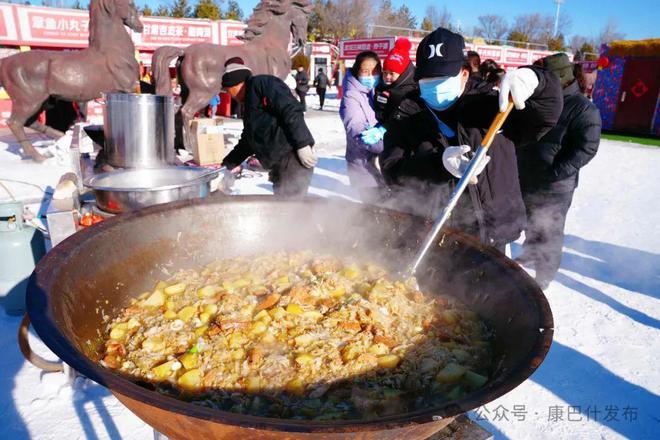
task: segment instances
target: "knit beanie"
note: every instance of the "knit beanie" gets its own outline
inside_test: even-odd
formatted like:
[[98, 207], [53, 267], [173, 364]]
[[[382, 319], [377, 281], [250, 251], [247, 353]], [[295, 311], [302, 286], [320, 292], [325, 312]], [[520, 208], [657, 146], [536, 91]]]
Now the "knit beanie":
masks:
[[410, 63], [410, 50], [412, 46], [410, 41], [406, 38], [398, 38], [394, 48], [389, 53], [385, 59], [383, 65], [383, 70], [386, 70], [394, 72], [400, 75], [404, 72]]
[[225, 70], [222, 76], [222, 87], [232, 87], [246, 80], [251, 77], [252, 73], [251, 69], [245, 65], [242, 59], [238, 57], [235, 57], [228, 60], [225, 64]]

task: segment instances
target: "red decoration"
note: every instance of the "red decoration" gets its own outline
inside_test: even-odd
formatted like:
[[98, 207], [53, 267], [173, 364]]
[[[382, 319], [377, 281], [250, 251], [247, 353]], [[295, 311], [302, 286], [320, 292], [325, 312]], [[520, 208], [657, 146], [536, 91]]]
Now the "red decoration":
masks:
[[605, 56], [602, 56], [598, 59], [597, 64], [598, 69], [604, 69], [608, 67], [610, 63], [610, 62], [609, 58]]
[[632, 94], [637, 98], [639, 98], [648, 92], [649, 88], [641, 79], [637, 81], [637, 82], [631, 89]]

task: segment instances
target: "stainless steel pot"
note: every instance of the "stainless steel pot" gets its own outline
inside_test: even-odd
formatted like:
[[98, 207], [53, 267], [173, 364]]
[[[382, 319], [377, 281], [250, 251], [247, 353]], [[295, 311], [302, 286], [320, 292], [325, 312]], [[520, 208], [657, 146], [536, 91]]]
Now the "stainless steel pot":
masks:
[[130, 170], [122, 170], [99, 174], [85, 181], [85, 186], [93, 189], [96, 197], [97, 206], [104, 211], [112, 213], [119, 213], [136, 210], [149, 206], [181, 200], [206, 197], [210, 192], [210, 183], [218, 174], [220, 170], [211, 170], [186, 167], [167, 167], [169, 168]]
[[174, 120], [175, 106], [174, 97], [143, 94], [110, 93], [105, 95], [104, 120], [104, 127], [105, 147], [108, 163], [114, 167], [125, 168], [156, 168], [174, 164], [175, 160], [174, 140], [175, 132]]

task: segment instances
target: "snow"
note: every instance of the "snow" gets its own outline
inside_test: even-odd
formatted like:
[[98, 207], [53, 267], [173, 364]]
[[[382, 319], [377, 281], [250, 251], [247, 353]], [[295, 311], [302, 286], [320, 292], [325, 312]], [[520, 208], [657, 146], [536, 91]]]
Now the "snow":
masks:
[[[657, 199], [660, 189], [660, 149], [603, 140], [597, 156], [583, 171], [567, 221], [566, 238], [561, 270], [546, 292], [555, 320], [554, 343], [545, 361], [530, 379], [506, 395], [471, 413], [472, 418], [494, 434], [495, 438], [534, 439], [622, 438], [643, 439], [660, 438], [660, 302], [660, 236], [657, 232], [660, 221]], [[0, 309], [0, 369], [0, 389], [6, 397], [0, 407], [0, 438], [17, 440], [32, 438], [143, 439], [152, 437], [151, 429], [128, 411], [102, 387], [79, 377], [70, 386], [67, 375], [57, 373], [44, 374], [22, 358], [15, 337], [20, 318], [7, 315]], [[337, 114], [338, 100], [330, 98], [324, 112], [317, 111], [316, 97], [309, 96], [307, 122], [315, 136], [320, 159], [314, 175], [310, 192], [318, 195], [355, 199], [356, 195], [349, 184], [343, 159], [344, 131]], [[60, 175], [67, 170], [66, 160], [53, 158], [40, 165], [19, 159], [17, 146], [6, 132], [0, 134], [0, 178], [28, 181], [44, 188], [55, 186]], [[246, 171], [235, 187], [238, 194], [269, 194], [272, 188], [264, 172]], [[2, 181], [18, 198], [33, 202], [42, 199], [41, 191], [28, 185]], [[54, 358], [35, 336], [30, 340], [38, 354]], [[240, 121], [227, 121], [227, 131], [237, 133], [240, 129]], [[513, 256], [521, 251], [518, 243], [510, 247]], [[0, 188], [0, 201], [7, 198]]]

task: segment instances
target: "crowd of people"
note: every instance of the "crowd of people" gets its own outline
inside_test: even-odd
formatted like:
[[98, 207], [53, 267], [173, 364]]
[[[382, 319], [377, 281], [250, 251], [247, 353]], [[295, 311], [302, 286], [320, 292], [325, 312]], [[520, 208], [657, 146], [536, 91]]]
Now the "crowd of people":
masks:
[[[579, 170], [596, 154], [600, 136], [600, 116], [596, 107], [581, 94], [568, 57], [560, 53], [542, 59], [533, 65], [506, 72], [491, 60], [480, 61], [478, 53], [466, 52], [463, 36], [440, 27], [423, 39], [418, 46], [416, 67], [410, 60], [410, 41], [401, 38], [383, 61], [373, 52], [361, 52], [343, 79], [343, 94], [339, 112], [346, 131], [346, 161], [349, 180], [364, 202], [384, 205], [434, 218], [470, 163], [493, 119], [512, 101], [515, 108], [494, 140], [488, 154], [475, 166], [477, 173], [451, 216], [451, 226], [477, 236], [485, 243], [504, 251], [505, 246], [525, 233], [524, 252], [518, 262], [535, 267], [537, 282], [545, 289], [559, 269], [565, 219], [578, 183]], [[296, 75], [296, 91], [301, 103], [292, 95], [284, 82], [272, 76], [255, 75], [237, 59], [226, 66], [222, 86], [244, 106], [244, 131], [238, 144], [222, 163], [230, 171], [253, 153], [269, 171], [277, 196], [298, 197], [306, 194], [317, 159], [313, 147], [315, 141], [304, 121], [305, 101], [309, 79], [303, 68]], [[313, 82], [321, 100], [328, 83], [327, 77], [320, 71]]]

